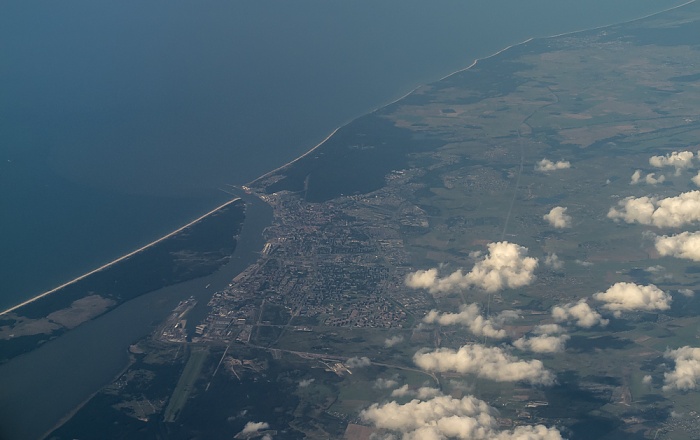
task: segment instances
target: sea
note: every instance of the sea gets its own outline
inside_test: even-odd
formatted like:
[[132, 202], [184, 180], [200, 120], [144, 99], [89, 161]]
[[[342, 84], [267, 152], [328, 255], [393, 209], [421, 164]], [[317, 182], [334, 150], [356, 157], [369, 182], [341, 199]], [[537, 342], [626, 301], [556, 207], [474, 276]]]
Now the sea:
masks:
[[225, 191], [229, 184], [241, 185], [307, 151], [337, 127], [407, 93], [417, 85], [432, 82], [502, 48], [531, 37], [546, 36], [628, 20], [681, 3], [676, 0], [450, 0], [435, 2], [420, 0], [213, 0], [209, 1], [169, 0], [102, 2], [75, 0], [64, 2], [0, 2], [0, 311], [113, 260], [177, 228], [231, 197]]
[[[301, 155], [339, 127], [410, 92], [417, 85], [433, 82], [505, 47], [532, 38], [571, 32], [634, 19], [684, 3], [676, 0], [342, 0], [168, 0], [101, 2], [82, 0], [0, 3], [0, 310], [4, 310], [153, 241], [233, 197], [229, 185], [241, 185]], [[127, 345], [148, 332], [152, 324], [172, 306], [173, 298], [189, 294], [182, 285], [172, 298], [163, 292], [119, 309], [31, 353], [0, 367], [1, 407], [35, 426], [24, 430], [21, 422], [8, 431], [23, 438], [36, 438], [111, 379], [125, 365]], [[249, 237], [244, 252], [225, 274], [229, 275], [255, 258], [255, 249], [263, 241]], [[259, 207], [253, 221], [269, 222], [270, 214]], [[38, 402], [45, 402], [45, 414], [25, 414]], [[57, 385], [64, 373], [82, 381], [78, 387], [68, 379]], [[259, 236], [261, 228], [249, 227], [242, 232]], [[155, 311], [143, 311], [144, 303]]]

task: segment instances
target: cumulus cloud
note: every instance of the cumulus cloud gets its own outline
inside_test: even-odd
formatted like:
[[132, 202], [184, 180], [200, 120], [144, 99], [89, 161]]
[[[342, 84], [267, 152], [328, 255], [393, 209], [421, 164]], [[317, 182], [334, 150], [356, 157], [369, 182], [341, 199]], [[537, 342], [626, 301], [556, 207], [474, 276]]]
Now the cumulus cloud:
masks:
[[543, 216], [543, 219], [547, 221], [554, 227], [559, 229], [566, 228], [570, 227], [572, 220], [571, 216], [567, 215], [566, 212], [568, 208], [558, 206], [551, 209], [549, 213]]
[[637, 223], [659, 227], [678, 227], [700, 221], [700, 191], [696, 190], [682, 193], [677, 196], [660, 199], [646, 196], [637, 198], [629, 197], [618, 202], [618, 208], [613, 207], [609, 210], [607, 217], [616, 221], [624, 221], [628, 223]]
[[606, 326], [609, 322], [609, 320], [603, 318], [599, 313], [592, 309], [584, 298], [576, 303], [569, 303], [553, 307], [552, 312], [552, 317], [558, 322], [573, 321], [575, 325], [585, 328], [590, 328], [596, 325]]
[[397, 380], [391, 379], [380, 378], [376, 379], [374, 384], [374, 388], [381, 389], [388, 389], [395, 388], [398, 384]]
[[669, 236], [657, 236], [655, 239], [655, 247], [661, 256], [669, 256], [697, 261], [700, 261], [700, 232], [686, 232]]
[[654, 282], [662, 282], [673, 278], [673, 274], [667, 272], [665, 267], [660, 265], [656, 265], [654, 266], [650, 266], [644, 269], [651, 277]]
[[393, 336], [389, 338], [385, 339], [384, 343], [385, 347], [390, 348], [404, 341], [404, 337], [400, 335], [396, 336]]
[[262, 430], [266, 430], [270, 428], [270, 425], [266, 422], [247, 422], [240, 434], [252, 434]]
[[562, 161], [554, 162], [545, 158], [535, 164], [535, 170], [539, 172], [546, 172], [570, 168], [571, 166], [570, 162], [566, 161]]
[[348, 359], [345, 363], [345, 365], [349, 368], [361, 368], [366, 367], [371, 365], [371, 360], [367, 357], [353, 357]]
[[416, 390], [411, 390], [408, 385], [403, 385], [402, 387], [398, 388], [391, 393], [391, 397], [404, 397], [409, 396], [417, 398], [423, 400], [430, 399], [441, 394], [440, 390], [434, 388], [426, 387], [421, 387]]
[[[472, 396], [466, 396], [460, 399], [442, 395], [438, 395], [426, 400], [415, 399], [402, 405], [394, 401], [382, 404], [374, 404], [360, 413], [362, 419], [379, 429], [399, 434], [402, 440], [442, 440], [450, 438], [459, 439], [506, 440], [562, 440], [561, 433], [555, 428], [549, 428], [543, 425], [527, 426], [518, 426], [513, 430], [499, 431], [495, 411], [487, 403]], [[391, 434], [382, 438], [397, 438]]]
[[652, 156], [649, 160], [650, 165], [658, 168], [669, 167], [675, 168], [676, 175], [679, 175], [684, 169], [692, 168], [694, 155], [692, 151], [685, 151], [677, 152], [675, 151], [664, 156]]
[[670, 304], [672, 300], [671, 296], [654, 285], [650, 284], [645, 286], [627, 282], [620, 282], [615, 284], [604, 292], [595, 293], [593, 296], [596, 300], [607, 303], [603, 307], [614, 312], [616, 316], [620, 316], [622, 311], [643, 311], [666, 310], [670, 308]]
[[500, 328], [507, 320], [516, 318], [519, 316], [517, 312], [509, 310], [504, 311], [488, 319], [484, 318], [480, 313], [480, 309], [477, 304], [461, 305], [459, 313], [440, 313], [436, 310], [432, 310], [423, 318], [423, 322], [429, 324], [437, 324], [445, 326], [450, 325], [462, 325], [467, 327], [473, 335], [479, 337], [483, 336], [498, 339], [503, 339], [507, 337], [506, 331]]
[[[644, 177], [643, 181], [650, 185], [654, 185], [659, 184], [664, 182], [666, 178], [663, 174], [660, 174], [659, 177], [656, 177], [656, 173], [649, 173]], [[635, 185], [642, 181], [642, 170], [636, 170], [631, 177], [630, 184]]]
[[659, 178], [655, 177], [655, 173], [650, 173], [645, 177], [645, 181], [647, 184], [654, 185], [658, 184], [663, 183], [666, 179], [664, 175], [659, 175]]
[[506, 288], [515, 288], [524, 286], [533, 282], [535, 278], [534, 271], [538, 264], [538, 259], [531, 257], [527, 257], [528, 248], [504, 241], [502, 242], [488, 243], [488, 255], [480, 258], [466, 275], [462, 270], [458, 270], [446, 277], [440, 278], [437, 269], [422, 270], [409, 274], [405, 281], [406, 285], [413, 288], [425, 288], [431, 293], [449, 292], [472, 287], [478, 287], [491, 293]]
[[466, 374], [473, 374], [479, 377], [499, 382], [508, 382], [525, 381], [535, 384], [551, 385], [554, 381], [553, 373], [545, 369], [541, 361], [537, 360], [524, 361], [498, 347], [488, 347], [478, 344], [470, 344], [461, 347], [457, 350], [441, 348], [431, 352], [419, 351], [414, 356], [414, 363], [420, 368], [427, 371], [448, 372], [454, 372]]
[[549, 353], [564, 352], [566, 343], [571, 337], [565, 334], [557, 335], [550, 335], [545, 333], [534, 337], [523, 337], [513, 342], [513, 346], [524, 351], [531, 351], [535, 353]]
[[693, 183], [697, 186], [700, 186], [700, 172], [698, 172], [698, 174], [691, 179]]
[[638, 183], [639, 183], [642, 174], [641, 170], [636, 170], [632, 175], [631, 177], [630, 184], [634, 185]]
[[307, 387], [312, 384], [315, 380], [314, 378], [310, 378], [310, 379], [301, 380], [298, 385], [300, 388], [304, 388]]
[[545, 266], [555, 270], [558, 270], [563, 268], [563, 263], [559, 258], [556, 253], [550, 253], [552, 254], [547, 254], [545, 258], [544, 263]]
[[563, 327], [557, 324], [542, 324], [537, 326], [531, 331], [534, 333], [539, 335], [550, 334], [559, 334], [564, 332], [565, 330]]
[[642, 384], [646, 385], [650, 385], [652, 383], [652, 379], [651, 375], [644, 375], [642, 379]]
[[676, 389], [683, 391], [698, 389], [698, 380], [700, 377], [700, 348], [694, 348], [689, 346], [685, 346], [674, 350], [667, 350], [663, 357], [675, 361], [675, 367], [673, 371], [664, 374], [664, 383], [663, 390], [667, 391]]
[[404, 385], [392, 391], [391, 396], [392, 397], [404, 397], [408, 395], [409, 395], [410, 391], [409, 387], [406, 383]]
[[678, 292], [682, 295], [686, 297], [691, 298], [693, 297], [695, 293], [694, 290], [690, 289], [679, 289]]

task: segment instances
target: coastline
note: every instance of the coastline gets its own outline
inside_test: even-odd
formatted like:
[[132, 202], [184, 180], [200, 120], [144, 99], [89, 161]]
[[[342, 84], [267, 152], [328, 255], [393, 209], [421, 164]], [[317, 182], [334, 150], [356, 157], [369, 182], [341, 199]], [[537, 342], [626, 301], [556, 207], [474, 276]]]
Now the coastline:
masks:
[[14, 358], [0, 366], [0, 388], [4, 390], [0, 398], [0, 438], [43, 438], [63, 423], [70, 420], [70, 413], [89, 402], [89, 397], [113, 381], [128, 364], [128, 348], [133, 342], [152, 334], [155, 323], [166, 319], [178, 302], [194, 295], [203, 308], [214, 292], [225, 288], [234, 277], [256, 261], [265, 243], [263, 231], [272, 222], [272, 210], [269, 204], [252, 194], [241, 194], [240, 199], [246, 202], [246, 218], [241, 229], [233, 257], [228, 263], [209, 275], [170, 285], [134, 298], [38, 347], [34, 350]]
[[631, 23], [648, 18], [677, 9], [696, 2], [696, 0], [688, 0], [690, 1], [659, 11], [658, 11], [639, 17], [621, 22], [603, 25], [595, 27], [583, 29], [561, 33], [540, 38], [544, 39], [549, 39], [569, 35], [601, 29], [607, 28], [613, 26]]
[[470, 70], [480, 62], [494, 57], [515, 47], [517, 47], [535, 40], [544, 40], [596, 30], [638, 21], [677, 9], [696, 2], [698, 0], [690, 0], [684, 3], [639, 17], [623, 21], [556, 34], [537, 37], [530, 37], [522, 41], [507, 46], [489, 55], [475, 59], [471, 64], [447, 74], [437, 80], [424, 83], [418, 85], [399, 97], [389, 102], [380, 105], [348, 121], [332, 130], [323, 140], [301, 155], [286, 163], [272, 170], [265, 173], [245, 184], [246, 188], [254, 185], [258, 182], [286, 168], [307, 156], [319, 148], [341, 129], [347, 126], [359, 118], [376, 112], [400, 101], [407, 97], [423, 86], [442, 81], [456, 74]]
[[[10, 309], [0, 313], [1, 315], [27, 304], [49, 294], [98, 271], [102, 270], [139, 252], [144, 250], [160, 241], [165, 239], [194, 224], [239, 199], [237, 198], [224, 204], [173, 232], [129, 254], [124, 256], [67, 283]], [[271, 175], [305, 157], [329, 140], [341, 127], [337, 128], [321, 142], [302, 155], [284, 165], [264, 174], [253, 181], [256, 182], [265, 177]], [[506, 47], [493, 54], [483, 58], [477, 59], [467, 67], [456, 71], [442, 78], [442, 80], [460, 72], [466, 71], [477, 65], [478, 61], [487, 59], [503, 52], [513, 47], [532, 41], [534, 38], [529, 39]], [[399, 98], [389, 103], [379, 107], [370, 113], [372, 113], [380, 109], [397, 102], [412, 94], [422, 86], [418, 86]], [[695, 0], [691, 1], [675, 7], [673, 9], [695, 2]], [[255, 194], [252, 194], [264, 203], [264, 199]], [[581, 32], [585, 31], [576, 31], [570, 33]], [[648, 15], [651, 16], [658, 14], [658, 13]], [[603, 27], [614, 26], [612, 25], [607, 25]], [[88, 398], [81, 406], [89, 400]], [[541, 37], [544, 38], [553, 38], [551, 37]], [[633, 21], [639, 20], [635, 18]], [[70, 419], [70, 415], [66, 418]]]
[[52, 294], [64, 288], [84, 279], [93, 274], [102, 271], [143, 251], [165, 240], [198, 223], [204, 219], [235, 202], [241, 200], [239, 196], [222, 204], [181, 227], [143, 246], [129, 253], [107, 263], [95, 269], [76, 278], [38, 295], [12, 307], [0, 312], [0, 316], [7, 314]]
[[[606, 28], [645, 19], [650, 17], [677, 9], [696, 2], [698, 0], [690, 0], [681, 4], [659, 11], [625, 21], [551, 35], [539, 37], [531, 37], [520, 42], [509, 45], [489, 55], [475, 59], [472, 63], [465, 67], [451, 72], [436, 80], [424, 84], [420, 84], [394, 100], [380, 105], [362, 114], [335, 128], [322, 140], [303, 154], [280, 166], [259, 176], [244, 186], [250, 186], [290, 166], [308, 156], [323, 145], [342, 128], [347, 126], [360, 117], [371, 114], [396, 103], [409, 96], [421, 87], [442, 81], [456, 74], [470, 70], [480, 62], [496, 56], [512, 48], [540, 39], [548, 39]], [[69, 281], [0, 312], [0, 316], [5, 315], [34, 302], [100, 271], [108, 268], [171, 237], [240, 199], [240, 197], [235, 197], [179, 228], [133, 251]]]
[[323, 140], [306, 152], [287, 163], [280, 166], [273, 170], [269, 171], [246, 184], [245, 186], [252, 186], [257, 182], [291, 165], [307, 156], [324, 144], [327, 141], [341, 128], [348, 125], [351, 121], [343, 125], [336, 128], [327, 136]]
[[[39, 437], [39, 440], [43, 440], [49, 437], [51, 433], [58, 429], [66, 423], [96, 396], [102, 389], [98, 389], [64, 416], [52, 427], [46, 432]], [[130, 359], [128, 363], [114, 376], [113, 381], [116, 381], [120, 377], [134, 364], [134, 360]]]

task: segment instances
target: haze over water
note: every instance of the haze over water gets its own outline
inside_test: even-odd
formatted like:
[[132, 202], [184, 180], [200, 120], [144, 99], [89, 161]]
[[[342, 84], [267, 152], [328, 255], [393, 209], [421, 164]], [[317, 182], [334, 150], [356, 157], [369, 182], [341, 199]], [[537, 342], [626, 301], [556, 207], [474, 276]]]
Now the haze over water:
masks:
[[412, 0], [209, 1], [98, 2], [77, 0], [68, 2], [3, 2], [0, 6], [0, 276], [0, 309], [16, 304], [143, 245], [198, 216], [230, 197], [218, 189], [229, 183], [242, 184], [298, 156], [326, 136], [334, 128], [400, 96], [420, 84], [436, 80], [506, 46], [532, 37], [552, 35], [627, 20], [682, 3], [670, 0], [454, 0], [435, 2]]

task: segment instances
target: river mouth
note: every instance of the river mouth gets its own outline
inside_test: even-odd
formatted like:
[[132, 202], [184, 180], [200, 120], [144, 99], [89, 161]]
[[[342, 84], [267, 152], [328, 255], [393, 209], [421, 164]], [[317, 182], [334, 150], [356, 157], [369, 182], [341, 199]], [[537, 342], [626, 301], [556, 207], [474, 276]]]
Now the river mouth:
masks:
[[256, 260], [264, 244], [263, 231], [272, 221], [272, 209], [256, 197], [241, 195], [247, 205], [246, 216], [236, 249], [230, 261], [215, 273], [154, 291], [127, 302], [113, 310], [68, 332], [29, 353], [19, 356], [0, 366], [0, 389], [4, 390], [0, 397], [0, 438], [40, 438], [54, 428], [97, 391], [109, 383], [121, 372], [128, 362], [127, 348], [135, 341], [149, 334], [172, 310], [181, 301], [193, 295], [199, 302], [191, 314], [192, 323], [206, 314], [206, 303], [213, 293], [227, 286], [231, 279]]

